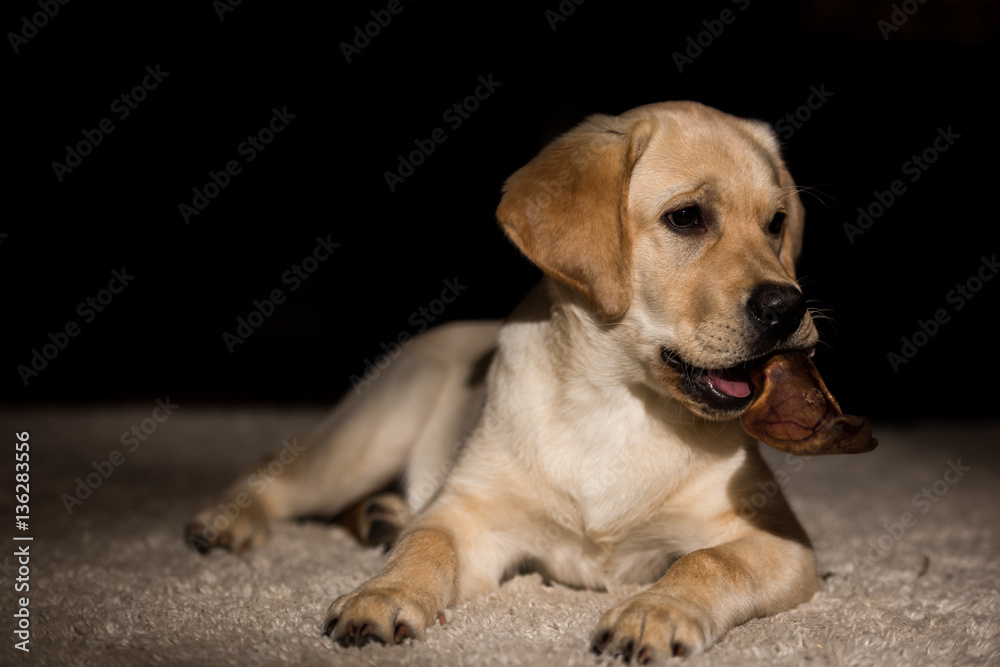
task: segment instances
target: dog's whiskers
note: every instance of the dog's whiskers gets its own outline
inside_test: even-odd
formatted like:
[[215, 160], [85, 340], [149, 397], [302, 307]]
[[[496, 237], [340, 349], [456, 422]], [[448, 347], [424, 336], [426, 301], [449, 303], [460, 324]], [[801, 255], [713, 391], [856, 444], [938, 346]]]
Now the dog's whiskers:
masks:
[[806, 194], [810, 195], [827, 209], [831, 208], [828, 203], [821, 195], [834, 202], [837, 202], [837, 199], [828, 193], [820, 190], [818, 186], [802, 186], [796, 185], [794, 186], [787, 186], [780, 189], [784, 193], [790, 193], [794, 192], [800, 194]]

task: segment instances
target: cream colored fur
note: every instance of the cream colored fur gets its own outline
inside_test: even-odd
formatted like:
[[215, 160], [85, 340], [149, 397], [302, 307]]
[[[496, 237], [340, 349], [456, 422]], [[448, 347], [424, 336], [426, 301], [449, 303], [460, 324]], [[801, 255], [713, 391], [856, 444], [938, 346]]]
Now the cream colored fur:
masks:
[[[810, 543], [780, 493], [749, 517], [739, 503], [772, 476], [733, 413], [714, 411], [685, 392], [678, 372], [663, 362], [666, 349], [703, 368], [728, 368], [759, 354], [745, 308], [748, 293], [760, 283], [795, 284], [794, 261], [801, 248], [803, 211], [770, 129], [694, 103], [665, 103], [635, 109], [619, 117], [595, 116], [560, 138], [508, 181], [498, 215], [507, 234], [547, 275], [505, 323], [462, 323], [443, 326], [417, 339], [360, 395], [350, 394], [307, 440], [307, 450], [264, 493], [251, 493], [244, 481], [233, 486], [226, 498], [249, 493], [253, 503], [238, 521], [220, 525], [218, 508], [200, 513], [195, 528], [214, 544], [248, 546], [262, 543], [272, 519], [340, 511], [400, 476], [416, 515], [390, 554], [382, 574], [333, 602], [325, 624], [336, 641], [359, 645], [421, 637], [455, 603], [495, 589], [506, 575], [528, 566], [569, 585], [600, 588], [617, 582], [650, 583], [651, 588], [595, 619], [594, 650], [643, 661], [703, 651], [735, 624], [790, 608], [810, 598], [819, 588]], [[710, 218], [696, 237], [664, 224], [665, 214], [695, 204]], [[818, 338], [809, 314], [775, 349], [811, 349]], [[788, 216], [779, 234], [768, 233], [768, 223], [780, 212]]]

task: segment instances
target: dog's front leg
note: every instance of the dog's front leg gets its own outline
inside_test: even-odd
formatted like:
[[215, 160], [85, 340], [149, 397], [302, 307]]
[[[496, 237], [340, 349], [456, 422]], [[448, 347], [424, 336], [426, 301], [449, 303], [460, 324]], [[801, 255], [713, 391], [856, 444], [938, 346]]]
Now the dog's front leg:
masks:
[[443, 610], [452, 604], [455, 598], [458, 572], [458, 560], [454, 539], [447, 531], [435, 528], [420, 528], [405, 535], [391, 553], [382, 573], [351, 593], [340, 597], [331, 606], [326, 619], [326, 632], [341, 644], [361, 646], [371, 640], [383, 643], [398, 643], [407, 637], [422, 638], [426, 629], [436, 618], [443, 617]]
[[804, 541], [782, 537], [756, 529], [752, 533], [731, 542], [692, 552], [682, 557], [649, 589], [629, 599], [603, 615], [595, 631], [593, 645], [595, 653], [606, 653], [642, 663], [673, 656], [689, 656], [704, 650], [731, 628], [752, 618], [770, 615], [789, 609], [810, 599], [818, 589], [813, 552]]
[[341, 596], [331, 605], [325, 621], [326, 633], [340, 644], [361, 646], [372, 640], [387, 644], [398, 643], [407, 637], [422, 638], [427, 628], [436, 620], [444, 622], [443, 611], [455, 603], [497, 587], [506, 566], [516, 558], [510, 543], [498, 536], [507, 531], [494, 520], [490, 509], [494, 504], [447, 491], [416, 519], [391, 552], [381, 573], [351, 593]]

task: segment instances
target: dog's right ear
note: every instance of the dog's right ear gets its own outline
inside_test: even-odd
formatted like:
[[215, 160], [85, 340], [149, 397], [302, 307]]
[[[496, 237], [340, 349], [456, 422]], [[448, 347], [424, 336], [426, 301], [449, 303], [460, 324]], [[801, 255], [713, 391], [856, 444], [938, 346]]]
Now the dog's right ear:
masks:
[[620, 319], [630, 304], [632, 288], [632, 230], [627, 220], [628, 186], [633, 166], [648, 142], [651, 127], [645, 122], [596, 114], [549, 144], [536, 158], [506, 180], [496, 216], [507, 235], [527, 257], [547, 274], [582, 294], [603, 319]]

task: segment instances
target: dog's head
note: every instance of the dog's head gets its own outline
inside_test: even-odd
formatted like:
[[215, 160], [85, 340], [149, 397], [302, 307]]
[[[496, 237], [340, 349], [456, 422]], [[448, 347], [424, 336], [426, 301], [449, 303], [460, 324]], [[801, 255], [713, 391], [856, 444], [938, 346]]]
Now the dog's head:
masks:
[[795, 278], [795, 263], [802, 246], [804, 211], [772, 130], [764, 123], [740, 119], [693, 102], [669, 102], [641, 107], [616, 117], [594, 115], [558, 139], [507, 180], [497, 216], [509, 238], [545, 273], [581, 295], [600, 322], [627, 329], [630, 346], [643, 364], [646, 383], [683, 401], [693, 412], [709, 418], [732, 418], [742, 413], [752, 400], [746, 372], [776, 350], [812, 349], [818, 335]]

